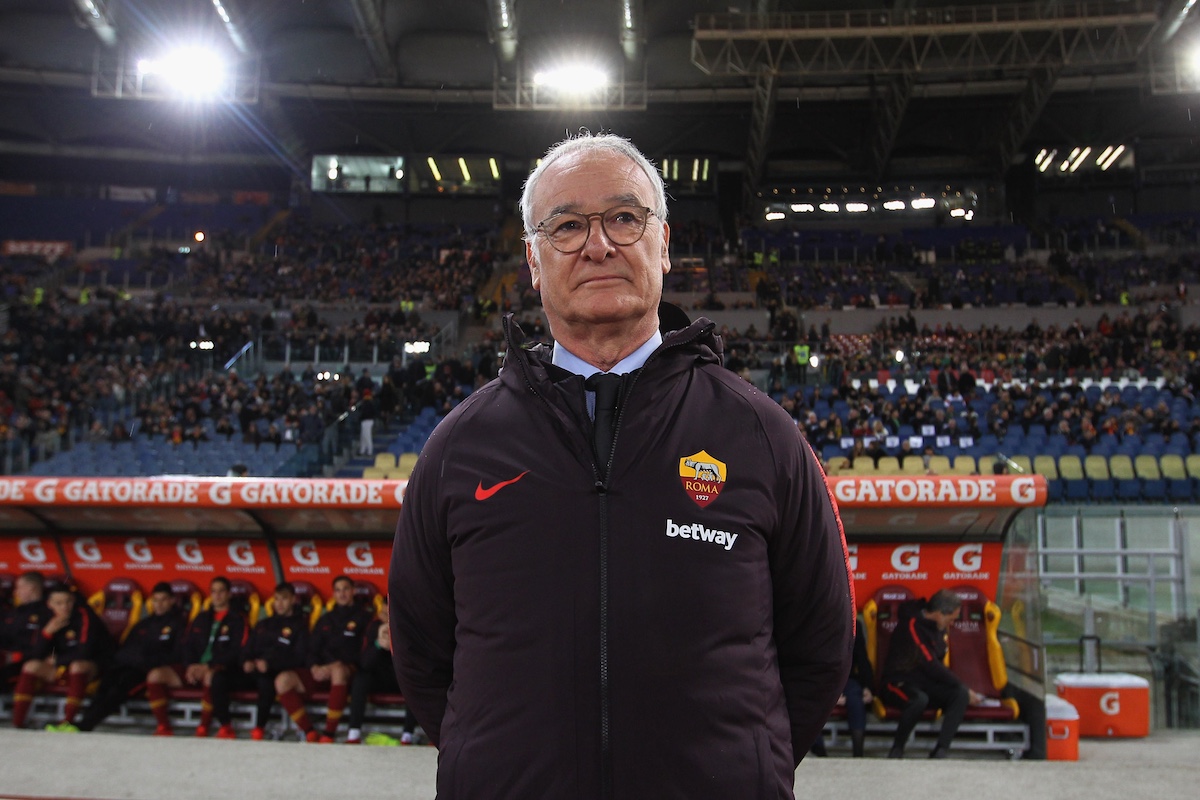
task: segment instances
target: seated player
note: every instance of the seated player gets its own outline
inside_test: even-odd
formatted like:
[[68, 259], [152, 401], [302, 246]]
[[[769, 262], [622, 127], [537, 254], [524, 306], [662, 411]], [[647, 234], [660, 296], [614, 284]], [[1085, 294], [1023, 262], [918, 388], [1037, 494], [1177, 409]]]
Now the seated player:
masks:
[[281, 695], [292, 688], [292, 676], [305, 665], [308, 653], [308, 622], [300, 614], [294, 587], [291, 583], [284, 582], [275, 587], [273, 598], [273, 615], [260, 620], [253, 628], [243, 658], [243, 670], [255, 679], [257, 691], [257, 708], [256, 725], [251, 732], [251, 739], [258, 740], [265, 738], [264, 725], [277, 694]]
[[45, 579], [41, 572], [31, 571], [20, 575], [13, 584], [13, 608], [5, 609], [0, 616], [0, 690], [6, 689], [16, 682], [24, 664], [29, 658], [50, 615], [44, 599]]
[[78, 726], [80, 731], [91, 731], [145, 685], [149, 671], [174, 663], [177, 659], [178, 645], [187, 625], [186, 617], [178, 607], [170, 583], [160, 582], [153, 587], [148, 602], [149, 614], [138, 621], [130, 630], [105, 673], [95, 696], [83, 714]]
[[56, 585], [47, 594], [47, 605], [50, 615], [40, 633], [28, 660], [24, 664], [13, 695], [13, 723], [16, 728], [24, 728], [33, 697], [40, 684], [65, 683], [67, 691], [63, 720], [46, 725], [47, 730], [67, 732], [78, 731], [74, 723], [85, 696], [88, 683], [99, 675], [112, 653], [115, 644], [105, 625], [86, 603], [80, 602], [72, 588], [66, 585]]
[[324, 743], [333, 743], [337, 728], [346, 705], [350, 681], [360, 661], [366, 642], [366, 634], [373, 616], [367, 609], [355, 603], [353, 581], [345, 576], [339, 576], [333, 580], [334, 605], [317, 622], [312, 635], [309, 660], [311, 677], [318, 683], [329, 681], [330, 687], [324, 731], [318, 740]]
[[[362, 742], [362, 726], [369, 695], [373, 693], [400, 693], [392, 661], [388, 608], [385, 604], [367, 631], [366, 644], [351, 686], [350, 717], [346, 744], [356, 744]], [[408, 745], [413, 743], [416, 723], [411, 711], [407, 711], [399, 744]]]
[[167, 710], [168, 690], [185, 684], [203, 687], [200, 722], [194, 734], [200, 737], [208, 736], [214, 715], [219, 724], [217, 738], [232, 739], [237, 737], [231, 723], [230, 696], [241, 675], [241, 653], [248, 639], [249, 627], [244, 615], [230, 607], [230, 582], [224, 576], [216, 576], [210, 584], [210, 607], [199, 613], [188, 627], [182, 642], [182, 663], [163, 666], [151, 670], [147, 677], [147, 696], [157, 721], [156, 735], [171, 735], [172, 731]]
[[943, 663], [948, 647], [947, 632], [961, 612], [962, 600], [958, 594], [948, 589], [940, 589], [928, 600], [915, 600], [904, 603], [898, 611], [898, 623], [892, 634], [881, 682], [881, 695], [885, 703], [901, 708], [901, 714], [888, 758], [902, 758], [907, 740], [926, 709], [940, 709], [944, 712], [938, 738], [929, 758], [945, 758], [969, 704], [981, 703], [982, 697], [968, 687]]

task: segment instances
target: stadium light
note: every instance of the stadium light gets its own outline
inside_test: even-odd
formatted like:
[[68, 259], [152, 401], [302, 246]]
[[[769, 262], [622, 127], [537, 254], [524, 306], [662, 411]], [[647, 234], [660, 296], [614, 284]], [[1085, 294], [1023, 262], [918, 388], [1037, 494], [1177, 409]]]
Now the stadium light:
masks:
[[907, 205], [903, 200], [890, 200], [883, 203], [883, 208], [888, 211], [900, 211], [905, 209]]
[[434, 178], [439, 183], [443, 180], [439, 169], [433, 157], [431, 156], [427, 158], [427, 163]]
[[572, 64], [552, 69], [536, 72], [533, 78], [534, 86], [551, 89], [564, 93], [581, 95], [597, 91], [609, 85], [608, 75], [598, 67], [584, 64]]
[[194, 239], [197, 243], [201, 243], [205, 241], [206, 237], [205, 233], [202, 231], [196, 231], [194, 234]]
[[869, 204], [858, 202], [850, 202], [846, 204], [846, 211], [849, 213], [861, 213], [869, 211]]
[[768, 221], [777, 221], [785, 219], [785, 213], [778, 211], [771, 211], [766, 213], [765, 218]]
[[797, 203], [790, 206], [792, 212], [797, 213], [811, 213], [816, 210], [815, 206], [810, 203]]
[[222, 94], [228, 82], [226, 61], [215, 51], [196, 46], [189, 46], [176, 49], [159, 58], [144, 58], [137, 61], [137, 72], [139, 81], [161, 79], [167, 89], [182, 99], [206, 101], [215, 99]]
[[905, 359], [905, 354], [903, 350], [899, 349], [896, 350], [894, 358], [897, 363], [902, 363]]
[[465, 158], [459, 157], [457, 161], [465, 183], [469, 183], [471, 181], [471, 177]]
[[831, 203], [827, 202], [819, 204], [820, 210], [827, 213], [837, 213], [841, 210], [837, 203]]
[[493, 157], [489, 157], [489, 166], [492, 176], [494, 180], [500, 180], [500, 174], [497, 160]]
[[934, 198], [917, 198], [912, 200], [910, 204], [912, 209], [920, 210], [933, 208], [936, 204]]

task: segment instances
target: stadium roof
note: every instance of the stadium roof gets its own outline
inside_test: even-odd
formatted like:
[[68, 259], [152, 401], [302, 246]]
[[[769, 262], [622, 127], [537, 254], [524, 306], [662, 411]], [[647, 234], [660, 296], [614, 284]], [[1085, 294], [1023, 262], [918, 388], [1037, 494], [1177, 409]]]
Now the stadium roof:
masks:
[[[652, 156], [706, 154], [755, 185], [799, 179], [864, 181], [1001, 174], [1036, 147], [1123, 142], [1186, 142], [1195, 128], [1190, 113], [1194, 84], [1182, 51], [1191, 38], [1190, 0], [1041, 0], [997, 5], [939, 0], [604, 0], [36, 0], [0, 0], [0, 179], [85, 178], [106, 163], [142, 175], [167, 166], [197, 170], [252, 168], [306, 174], [311, 154], [497, 154], [518, 173], [550, 143], [581, 127], [627, 134]], [[154, 50], [195, 40], [209, 42], [240, 63], [236, 102], [198, 108], [162, 101], [132, 78], [137, 60]], [[581, 105], [565, 107], [533, 82], [533, 73], [570, 55], [596, 58], [617, 84]], [[1172, 159], [1192, 160], [1190, 153], [1173, 151]]]

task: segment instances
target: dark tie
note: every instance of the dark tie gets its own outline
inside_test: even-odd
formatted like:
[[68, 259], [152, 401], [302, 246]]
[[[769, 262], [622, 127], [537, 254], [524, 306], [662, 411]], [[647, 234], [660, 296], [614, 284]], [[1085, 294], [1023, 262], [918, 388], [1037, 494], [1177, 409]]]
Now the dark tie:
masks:
[[598, 373], [585, 380], [585, 388], [595, 393], [594, 435], [593, 440], [596, 455], [602, 471], [606, 469], [612, 449], [614, 422], [618, 405], [622, 379], [620, 375]]

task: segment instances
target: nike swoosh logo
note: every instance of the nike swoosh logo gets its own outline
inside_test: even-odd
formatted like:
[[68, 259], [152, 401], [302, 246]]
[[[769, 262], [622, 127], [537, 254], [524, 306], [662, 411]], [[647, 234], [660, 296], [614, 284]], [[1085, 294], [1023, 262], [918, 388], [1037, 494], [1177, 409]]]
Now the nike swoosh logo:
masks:
[[517, 482], [530, 472], [527, 470], [514, 478], [500, 482], [486, 489], [483, 487], [482, 482], [479, 483], [475, 492], [475, 500], [482, 501], [489, 499], [500, 490], [508, 486]]

